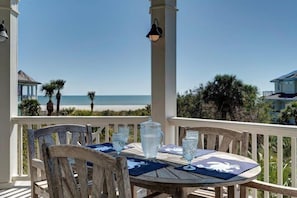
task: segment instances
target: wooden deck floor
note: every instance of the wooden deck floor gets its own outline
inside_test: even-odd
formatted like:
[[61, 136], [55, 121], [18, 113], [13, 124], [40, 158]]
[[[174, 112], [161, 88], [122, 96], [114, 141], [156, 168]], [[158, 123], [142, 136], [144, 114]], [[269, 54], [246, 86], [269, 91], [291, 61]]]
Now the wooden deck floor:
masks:
[[[0, 189], [0, 198], [31, 198], [31, 192], [30, 181], [17, 181], [13, 187], [5, 189]], [[141, 198], [145, 196], [146, 195], [146, 191], [143, 189], [139, 188], [137, 191], [137, 198]]]
[[28, 181], [17, 181], [14, 186], [10, 188], [6, 189], [0, 189], [0, 198], [31, 198], [31, 193], [30, 182]]

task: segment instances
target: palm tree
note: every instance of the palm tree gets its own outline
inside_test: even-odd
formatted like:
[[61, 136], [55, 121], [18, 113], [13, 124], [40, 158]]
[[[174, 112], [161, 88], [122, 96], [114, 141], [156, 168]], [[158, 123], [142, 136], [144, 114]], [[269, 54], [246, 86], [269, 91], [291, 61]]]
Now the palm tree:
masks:
[[91, 112], [93, 112], [94, 103], [93, 103], [95, 96], [95, 91], [90, 91], [89, 90], [88, 95], [91, 101], [91, 105], [90, 103], [91, 107]]
[[53, 107], [53, 103], [51, 99], [54, 93], [55, 87], [55, 85], [51, 83], [45, 83], [47, 84], [43, 84], [41, 88], [41, 91], [45, 91], [45, 96], [48, 96], [49, 98], [49, 102], [48, 100], [47, 106], [48, 116], [52, 116], [51, 115], [54, 109]]
[[234, 114], [236, 110], [237, 107], [242, 107], [244, 103], [243, 91], [244, 85], [241, 81], [236, 79], [236, 76], [232, 75], [216, 75], [214, 81], [212, 82], [208, 82], [203, 92], [203, 98], [205, 102], [212, 102], [216, 105], [217, 109], [217, 110], [220, 114], [220, 118], [225, 120], [227, 117], [228, 113], [232, 121], [233, 119], [234, 121]]
[[51, 83], [52, 84], [54, 85], [56, 90], [57, 90], [56, 96], [57, 104], [57, 110], [56, 108], [57, 115], [59, 115], [60, 105], [61, 95], [60, 90], [64, 88], [64, 85], [66, 81], [59, 79], [57, 80], [52, 80]]

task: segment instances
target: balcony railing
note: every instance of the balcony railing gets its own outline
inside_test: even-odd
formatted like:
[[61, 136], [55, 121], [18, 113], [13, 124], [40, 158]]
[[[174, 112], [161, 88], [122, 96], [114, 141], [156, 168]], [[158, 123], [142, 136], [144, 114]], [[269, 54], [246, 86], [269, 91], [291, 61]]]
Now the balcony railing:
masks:
[[126, 125], [130, 127], [130, 130], [132, 130], [133, 136], [132, 141], [130, 138], [130, 142], [135, 142], [139, 141], [139, 132], [138, 128], [140, 123], [148, 120], [149, 117], [145, 116], [141, 117], [141, 116], [86, 116], [48, 116], [22, 116], [12, 118], [13, 124], [17, 124], [18, 128], [18, 176], [14, 177], [14, 180], [25, 180], [29, 179], [28, 163], [26, 159], [27, 145], [23, 143], [27, 136], [27, 129], [37, 129], [47, 125], [58, 124], [90, 124], [93, 129], [93, 139], [94, 143], [107, 142], [110, 140], [110, 135], [113, 131], [117, 131], [118, 127], [121, 125]]
[[[296, 175], [297, 144], [296, 140], [297, 136], [297, 127], [295, 126], [268, 124], [253, 123], [229, 121], [214, 120], [174, 117], [167, 120], [171, 125], [176, 127], [172, 135], [176, 144], [178, 141], [179, 126], [196, 127], [205, 126], [220, 127], [250, 132], [250, 157], [258, 162], [263, 167], [261, 176], [257, 179], [267, 182], [270, 182], [282, 185], [297, 186]], [[101, 116], [67, 117], [59, 116], [55, 117], [40, 116], [36, 117], [14, 117], [12, 120], [13, 123], [18, 125], [18, 129], [19, 161], [18, 165], [19, 169], [19, 175], [13, 179], [17, 180], [30, 178], [26, 175], [24, 171], [23, 155], [22, 154], [24, 150], [22, 137], [26, 137], [26, 128], [38, 128], [44, 125], [56, 124], [60, 124], [64, 123], [69, 124], [91, 124], [96, 131], [94, 131], [94, 141], [98, 142], [103, 141], [109, 141], [110, 133], [102, 132], [102, 130], [110, 132], [116, 131], [119, 125], [128, 125], [133, 132], [133, 138], [129, 141], [139, 141], [139, 123], [148, 120], [149, 117], [145, 116], [141, 117], [137, 116]], [[256, 191], [253, 191], [253, 197], [257, 197]], [[265, 197], [269, 197], [269, 193], [265, 193]], [[271, 182], [272, 178], [276, 178], [277, 179]], [[285, 183], [283, 182], [286, 177]]]
[[[251, 123], [243, 122], [225, 121], [215, 120], [199, 119], [181, 118], [175, 117], [169, 119], [169, 123], [177, 128], [180, 126], [199, 127], [204, 126], [219, 127], [244, 131], [250, 132], [250, 157], [262, 165], [262, 174], [259, 180], [274, 183], [281, 185], [288, 185], [296, 188], [296, 163], [297, 153], [296, 155], [297, 147], [296, 141], [297, 135], [297, 126], [279, 125], [271, 124]], [[257, 197], [256, 191], [253, 191], [252, 197]], [[265, 192], [264, 197], [269, 197], [269, 193]], [[275, 176], [277, 181], [270, 181]], [[289, 178], [284, 183], [285, 176]]]

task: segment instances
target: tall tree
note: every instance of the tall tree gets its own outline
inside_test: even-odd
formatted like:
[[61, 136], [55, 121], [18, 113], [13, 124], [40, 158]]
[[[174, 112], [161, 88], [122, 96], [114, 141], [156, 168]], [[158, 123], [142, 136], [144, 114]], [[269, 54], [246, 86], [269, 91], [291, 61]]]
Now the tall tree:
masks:
[[236, 79], [236, 76], [232, 75], [216, 75], [214, 79], [214, 81], [210, 82], [207, 83], [203, 92], [203, 98], [205, 102], [210, 103], [208, 102], [212, 102], [215, 104], [220, 115], [219, 119], [223, 119], [226, 120], [227, 118], [227, 114], [229, 115], [231, 120], [235, 120], [234, 114], [236, 110], [236, 108], [244, 106], [243, 105], [243, 84], [241, 80]]
[[91, 105], [90, 103], [91, 107], [91, 112], [93, 112], [94, 105], [95, 91], [89, 91], [87, 95], [88, 95], [91, 101]]
[[57, 108], [56, 111], [58, 116], [59, 114], [60, 108], [61, 94], [60, 90], [64, 88], [64, 85], [66, 81], [59, 79], [57, 80], [52, 80], [51, 83], [52, 84], [54, 85], [56, 90], [57, 90], [56, 96], [57, 104]]
[[47, 102], [47, 106], [48, 116], [51, 116], [53, 112], [54, 108], [53, 109], [53, 104], [52, 100], [51, 100], [55, 90], [55, 85], [51, 83], [46, 83], [42, 85], [41, 90], [41, 91], [45, 91], [45, 96], [48, 96], [49, 97], [49, 101]]
[[242, 93], [244, 102], [243, 100], [244, 105], [247, 110], [248, 111], [252, 110], [255, 107], [257, 99], [258, 91], [257, 87], [255, 86], [249, 85], [245, 85], [244, 83]]
[[190, 90], [185, 92], [185, 94], [181, 95], [182, 94], [178, 94], [177, 99], [177, 115], [181, 117], [197, 118], [201, 118], [205, 116], [204, 113], [203, 109], [203, 105], [204, 101], [202, 100], [202, 96], [203, 86], [201, 83], [200, 87], [194, 90]]
[[265, 101], [263, 97], [258, 97], [256, 101], [256, 107], [254, 113], [256, 116], [256, 120], [252, 120], [253, 122], [266, 123], [271, 123], [272, 121], [272, 103], [270, 102]]

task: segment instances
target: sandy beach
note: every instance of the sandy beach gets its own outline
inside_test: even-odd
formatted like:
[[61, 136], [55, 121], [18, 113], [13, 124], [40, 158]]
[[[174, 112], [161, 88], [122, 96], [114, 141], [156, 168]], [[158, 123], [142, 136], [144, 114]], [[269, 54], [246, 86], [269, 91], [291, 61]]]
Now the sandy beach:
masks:
[[[146, 105], [94, 105], [94, 111], [100, 111], [109, 110], [116, 111], [131, 110], [135, 110], [145, 108]], [[91, 109], [90, 105], [61, 105], [60, 108], [61, 110], [67, 108], [75, 108], [77, 110], [89, 110]], [[41, 105], [41, 109], [42, 111], [46, 111], [46, 105]], [[54, 111], [56, 108], [56, 106], [54, 106]]]

